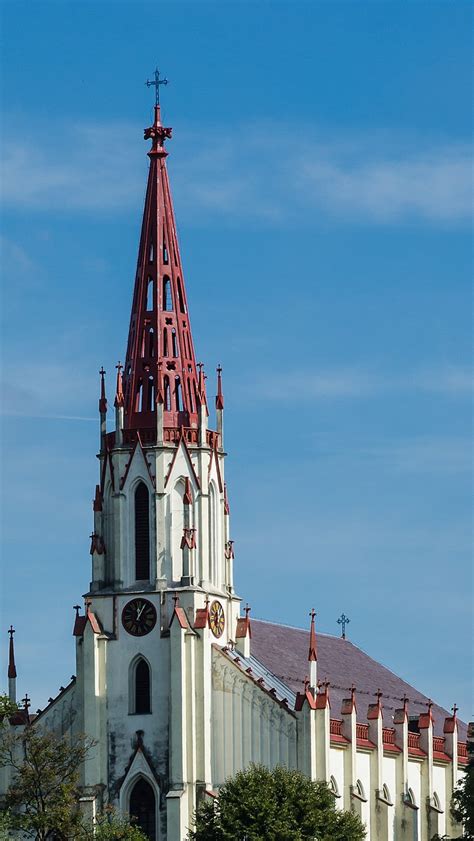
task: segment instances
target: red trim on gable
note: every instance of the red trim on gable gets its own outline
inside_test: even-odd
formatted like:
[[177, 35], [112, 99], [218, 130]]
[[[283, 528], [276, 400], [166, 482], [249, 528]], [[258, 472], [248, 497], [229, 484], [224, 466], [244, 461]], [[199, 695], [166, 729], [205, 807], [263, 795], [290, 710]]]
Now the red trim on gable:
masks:
[[204, 608], [198, 608], [196, 611], [196, 615], [194, 625], [194, 629], [203, 629], [209, 626], [209, 613], [208, 606]]
[[188, 621], [185, 611], [181, 606], [175, 606], [171, 619], [169, 627], [171, 627], [175, 616], [176, 616], [181, 628], [185, 630], [190, 628]]
[[126, 466], [124, 475], [120, 481], [119, 489], [121, 490], [124, 488], [133, 459], [136, 451], [139, 446], [140, 448], [150, 480], [152, 484], [153, 488], [155, 488], [155, 479], [152, 474], [142, 443], [139, 431], [137, 431], [137, 437]]
[[170, 478], [178, 453], [180, 445], [182, 442], [194, 480], [199, 491], [201, 487], [199, 479], [196, 473], [186, 441], [182, 429], [180, 429], [179, 436], [176, 444], [176, 448], [171, 461], [165, 481], [165, 487], [166, 487]]

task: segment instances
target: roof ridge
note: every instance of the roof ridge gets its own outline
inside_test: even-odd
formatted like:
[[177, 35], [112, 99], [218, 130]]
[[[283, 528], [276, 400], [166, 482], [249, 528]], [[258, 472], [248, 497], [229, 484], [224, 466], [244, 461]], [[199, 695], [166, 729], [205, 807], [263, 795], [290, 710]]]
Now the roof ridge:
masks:
[[[253, 617], [251, 622], [261, 622], [265, 624], [275, 625], [276, 626], [300, 631], [307, 634], [309, 629], [303, 628], [286, 623], [269, 620]], [[317, 636], [321, 636], [330, 637], [334, 639], [342, 639], [339, 635], [331, 634], [317, 630]], [[344, 640], [344, 642], [352, 642], [349, 640]]]

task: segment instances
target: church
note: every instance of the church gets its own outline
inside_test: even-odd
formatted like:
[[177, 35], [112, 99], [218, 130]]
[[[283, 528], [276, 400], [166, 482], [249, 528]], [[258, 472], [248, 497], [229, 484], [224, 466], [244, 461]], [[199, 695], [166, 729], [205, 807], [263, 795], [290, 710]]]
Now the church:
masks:
[[[319, 633], [310, 601], [300, 629], [253, 618], [234, 588], [230, 495], [225, 482], [225, 432], [222, 370], [218, 367], [212, 396], [202, 364], [197, 363], [166, 162], [171, 129], [163, 126], [157, 97], [153, 125], [145, 130], [150, 159], [125, 362], [117, 365], [112, 395], [107, 396], [105, 370], [100, 369], [99, 426], [99, 475], [93, 501], [93, 532], [91, 536], [91, 580], [82, 607], [77, 604], [73, 630], [76, 653], [76, 675], [45, 708], [31, 715], [27, 698], [11, 721], [12, 728], [30, 726], [68, 735], [85, 733], [97, 742], [82, 770], [81, 810], [92, 820], [108, 803], [135, 817], [151, 841], [185, 841], [199, 799], [217, 796], [224, 779], [253, 763], [298, 769], [314, 780], [326, 780], [338, 807], [361, 815], [369, 841], [428, 841], [436, 834], [460, 834], [449, 813], [451, 796], [467, 762], [466, 729], [454, 710], [442, 709], [345, 638]], [[16, 700], [16, 669], [12, 628], [8, 674], [10, 699]], [[0, 777], [0, 796], [10, 784], [7, 768]]]

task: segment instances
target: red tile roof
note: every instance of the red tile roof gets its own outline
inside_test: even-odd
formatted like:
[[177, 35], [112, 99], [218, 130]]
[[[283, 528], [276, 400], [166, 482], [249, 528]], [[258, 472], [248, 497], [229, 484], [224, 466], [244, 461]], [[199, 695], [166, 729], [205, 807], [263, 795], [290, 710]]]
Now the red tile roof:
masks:
[[[404, 694], [409, 698], [408, 710], [410, 715], [425, 713], [429, 699], [387, 668], [373, 659], [347, 639], [317, 633], [318, 659], [318, 680], [330, 682], [331, 709], [334, 716], [339, 716], [343, 699], [349, 694], [352, 683], [357, 687], [357, 719], [362, 722], [367, 721], [368, 705], [373, 703], [379, 688], [382, 694], [384, 727], [392, 727], [394, 710], [400, 707]], [[300, 691], [307, 669], [308, 645], [308, 631], [261, 620], [253, 619], [252, 624], [252, 637], [251, 652], [267, 669], [296, 693]], [[442, 737], [445, 718], [451, 713], [437, 705], [433, 705], [434, 734]], [[466, 738], [466, 725], [458, 720], [460, 741]]]

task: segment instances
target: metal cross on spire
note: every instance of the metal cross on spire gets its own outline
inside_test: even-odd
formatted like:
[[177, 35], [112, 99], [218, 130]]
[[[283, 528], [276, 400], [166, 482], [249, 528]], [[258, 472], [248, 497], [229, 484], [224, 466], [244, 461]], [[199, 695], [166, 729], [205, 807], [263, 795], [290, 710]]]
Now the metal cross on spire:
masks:
[[160, 86], [169, 84], [169, 80], [165, 78], [160, 78], [160, 73], [157, 67], [154, 73], [154, 80], [147, 79], [145, 83], [147, 87], [155, 86], [155, 105], [158, 106], [160, 105]]
[[351, 620], [347, 617], [346, 617], [344, 613], [342, 613], [341, 617], [337, 620], [338, 624], [342, 626], [342, 639], [346, 638], [345, 630], [346, 626], [350, 621]]

